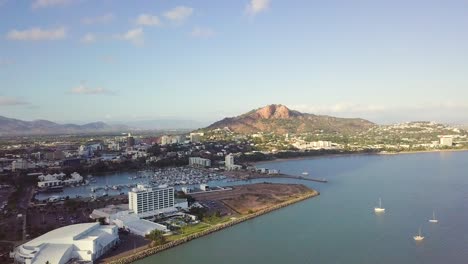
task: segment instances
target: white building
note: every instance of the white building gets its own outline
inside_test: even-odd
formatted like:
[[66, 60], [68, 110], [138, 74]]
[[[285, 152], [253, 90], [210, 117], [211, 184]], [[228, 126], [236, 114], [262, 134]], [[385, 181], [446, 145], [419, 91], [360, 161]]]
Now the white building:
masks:
[[30, 168], [34, 168], [34, 165], [29, 163], [27, 160], [21, 159], [20, 160], [16, 160], [12, 162], [12, 171], [22, 170], [26, 170]]
[[198, 143], [202, 140], [201, 139], [204, 135], [204, 133], [190, 133], [190, 142], [194, 143]]
[[150, 220], [140, 219], [136, 214], [123, 214], [119, 216], [118, 215], [117, 219], [113, 220], [113, 224], [114, 224], [120, 228], [123, 228], [129, 231], [129, 232], [143, 237], [149, 234], [154, 230], [158, 230], [164, 232], [169, 232], [170, 230], [164, 225], [149, 221]]
[[114, 246], [118, 240], [118, 228], [115, 226], [102, 226], [98, 223], [85, 223], [66, 226], [53, 230], [22, 245], [17, 247], [9, 256], [15, 259], [15, 263], [36, 264], [50, 263], [53, 264], [63, 264], [73, 260], [92, 262], [101, 256]]
[[171, 139], [170, 136], [164, 135], [161, 137], [161, 145], [167, 145], [171, 143]]
[[234, 155], [232, 154], [228, 154], [227, 156], [226, 154], [225, 161], [225, 167], [229, 170], [235, 165], [234, 160]]
[[452, 146], [453, 144], [453, 136], [441, 136], [440, 139], [440, 145], [445, 146]]
[[211, 167], [211, 160], [198, 157], [190, 157], [189, 160], [189, 165], [192, 166], [210, 167]]
[[75, 172], [71, 174], [69, 178], [68, 179], [64, 173], [43, 175], [38, 176], [39, 181], [37, 186], [43, 188], [46, 187], [61, 186], [75, 184], [81, 183], [83, 180], [83, 178], [79, 173]]
[[181, 188], [182, 192], [184, 192], [186, 194], [191, 193], [193, 191], [191, 187], [183, 187]]
[[292, 145], [295, 147], [302, 150], [307, 149], [328, 149], [332, 147], [332, 142], [330, 141], [319, 141], [309, 142], [305, 142], [301, 140], [301, 141], [296, 142]]
[[128, 193], [129, 197], [129, 209], [138, 214], [155, 211], [161, 210], [162, 209], [174, 207], [175, 202], [174, 199], [174, 187], [164, 188], [152, 187], [147, 185], [143, 185], [139, 184]]
[[205, 191], [209, 191], [210, 189], [210, 187], [206, 184], [200, 184], [200, 190]]
[[94, 209], [90, 216], [91, 219], [96, 220], [103, 219], [108, 224], [115, 225], [120, 228], [126, 229], [131, 233], [144, 237], [154, 230], [159, 230], [163, 232], [168, 232], [170, 231], [166, 226], [143, 219], [141, 219], [141, 216], [136, 214], [132, 211], [128, 210], [129, 207], [128, 204], [122, 204], [118, 205], [109, 205], [104, 208]]

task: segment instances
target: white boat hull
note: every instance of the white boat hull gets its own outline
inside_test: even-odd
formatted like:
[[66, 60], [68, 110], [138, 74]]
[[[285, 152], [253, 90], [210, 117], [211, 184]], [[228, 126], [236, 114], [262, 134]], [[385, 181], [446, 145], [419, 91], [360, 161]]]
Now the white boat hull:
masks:
[[421, 241], [425, 238], [422, 236], [415, 236], [413, 237], [415, 241]]
[[385, 212], [385, 208], [374, 208], [374, 211], [377, 212]]
[[434, 219], [430, 219], [432, 220], [429, 220], [429, 222], [434, 223], [438, 223], [438, 220]]

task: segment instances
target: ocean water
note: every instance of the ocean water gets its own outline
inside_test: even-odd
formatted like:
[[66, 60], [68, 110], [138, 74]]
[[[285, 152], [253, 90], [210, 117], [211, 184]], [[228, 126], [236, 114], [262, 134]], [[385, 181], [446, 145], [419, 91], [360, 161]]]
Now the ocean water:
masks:
[[[327, 184], [286, 179], [273, 182], [299, 182], [320, 191], [322, 195], [257, 218], [144, 259], [136, 263], [169, 263], [173, 264], [192, 263], [258, 263], [262, 264], [301, 263], [437, 263], [468, 264], [468, 152], [445, 152], [439, 153], [404, 154], [400, 155], [366, 155], [327, 157], [266, 163], [258, 166], [279, 169], [285, 173], [299, 175], [304, 171], [309, 172], [310, 177], [325, 178], [329, 180]], [[385, 214], [376, 215], [373, 210], [377, 203], [380, 196], [386, 210]], [[425, 238], [421, 243], [417, 243], [412, 239], [420, 227]], [[439, 223], [428, 223], [434, 209]]]

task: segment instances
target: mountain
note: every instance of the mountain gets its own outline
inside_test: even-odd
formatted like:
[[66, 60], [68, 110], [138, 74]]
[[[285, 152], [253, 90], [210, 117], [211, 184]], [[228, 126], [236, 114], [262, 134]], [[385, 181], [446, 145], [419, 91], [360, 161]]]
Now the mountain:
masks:
[[70, 124], [60, 124], [45, 120], [24, 121], [0, 116], [0, 135], [32, 135], [61, 134], [70, 134], [91, 133], [114, 132], [127, 131], [129, 127], [122, 125], [110, 125], [103, 122], [95, 122], [82, 125]]
[[312, 132], [322, 130], [325, 132], [335, 132], [344, 134], [365, 131], [376, 125], [368, 120], [357, 118], [339, 118], [330, 116], [310, 114], [292, 110], [281, 104], [273, 104], [257, 109], [236, 117], [225, 118], [219, 121], [214, 123], [205, 129], [209, 130], [228, 127], [232, 132], [243, 133], [270, 132], [278, 134]]

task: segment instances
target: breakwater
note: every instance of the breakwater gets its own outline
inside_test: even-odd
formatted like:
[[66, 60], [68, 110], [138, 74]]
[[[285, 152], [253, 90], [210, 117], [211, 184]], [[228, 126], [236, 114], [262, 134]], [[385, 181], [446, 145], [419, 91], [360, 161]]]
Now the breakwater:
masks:
[[169, 242], [163, 245], [153, 247], [145, 249], [140, 251], [113, 261], [109, 261], [108, 263], [115, 264], [125, 264], [133, 262], [150, 256], [185, 243], [190, 241], [210, 234], [235, 225], [249, 220], [262, 215], [282, 208], [290, 205], [319, 195], [319, 191], [312, 190], [311, 192], [301, 196], [273, 206], [263, 209], [248, 215], [242, 216], [234, 220], [221, 224], [214, 226], [200, 232], [184, 237], [180, 239]]

